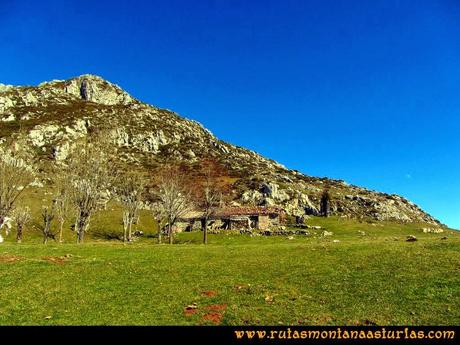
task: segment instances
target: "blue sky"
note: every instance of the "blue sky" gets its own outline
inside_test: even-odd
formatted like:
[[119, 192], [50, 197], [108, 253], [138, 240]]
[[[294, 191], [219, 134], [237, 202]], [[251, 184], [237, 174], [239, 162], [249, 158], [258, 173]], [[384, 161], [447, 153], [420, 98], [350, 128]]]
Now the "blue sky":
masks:
[[60, 0], [24, 1], [0, 0], [0, 82], [8, 84], [36, 84], [44, 80], [63, 79], [86, 73], [96, 74], [118, 84], [139, 99], [172, 110], [202, 123], [223, 140], [249, 148], [309, 175], [337, 178], [372, 189], [405, 196], [450, 226], [460, 228], [460, 138], [460, 5], [458, 1], [335, 0], [231, 1], [217, 0], [119, 1]]

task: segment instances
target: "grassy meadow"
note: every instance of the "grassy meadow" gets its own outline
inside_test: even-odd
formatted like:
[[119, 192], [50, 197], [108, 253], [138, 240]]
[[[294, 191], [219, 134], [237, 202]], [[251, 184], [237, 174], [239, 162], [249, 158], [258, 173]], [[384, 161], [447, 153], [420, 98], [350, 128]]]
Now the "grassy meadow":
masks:
[[[178, 234], [174, 245], [158, 244], [153, 236], [156, 230], [145, 213], [139, 228], [147, 233], [139, 241], [125, 245], [114, 238], [122, 233], [116, 210], [111, 208], [93, 219], [92, 227], [85, 244], [74, 244], [75, 234], [66, 229], [65, 244], [51, 242], [44, 246], [37, 231], [26, 230], [23, 243], [15, 244], [13, 232], [0, 247], [0, 325], [301, 325], [401, 325], [460, 325], [460, 232], [448, 230], [440, 234], [424, 234], [421, 230], [422, 224], [371, 223], [331, 218], [313, 218], [308, 221], [311, 225], [319, 225], [333, 232], [333, 236], [322, 238], [318, 229], [309, 235], [258, 237], [230, 233], [210, 235], [208, 245], [201, 245], [201, 232]], [[407, 234], [417, 236], [417, 242], [405, 242]]]

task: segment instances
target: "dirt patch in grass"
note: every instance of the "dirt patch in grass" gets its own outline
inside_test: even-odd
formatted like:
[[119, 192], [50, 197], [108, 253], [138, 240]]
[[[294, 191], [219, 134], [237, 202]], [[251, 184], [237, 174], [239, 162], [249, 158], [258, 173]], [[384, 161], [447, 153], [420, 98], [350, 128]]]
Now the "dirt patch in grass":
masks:
[[223, 314], [219, 312], [210, 312], [206, 314], [205, 314], [202, 319], [204, 321], [213, 323], [217, 325], [221, 324], [223, 316]]
[[210, 291], [203, 291], [202, 294], [203, 296], [208, 297], [213, 297], [217, 295], [217, 292], [212, 290], [208, 290]]
[[218, 305], [211, 305], [204, 308], [208, 311], [202, 318], [202, 321], [206, 322], [210, 322], [217, 325], [221, 324], [225, 310], [227, 309], [227, 304], [222, 304]]
[[211, 311], [225, 311], [227, 308], [227, 304], [218, 304], [214, 305], [206, 306], [205, 309]]
[[19, 261], [23, 260], [23, 258], [18, 256], [7, 254], [2, 254], [4, 255], [0, 255], [0, 263], [10, 263]]
[[48, 257], [43, 257], [42, 260], [46, 261], [53, 264], [63, 265], [64, 264], [68, 261], [68, 257], [66, 256], [46, 256]]
[[184, 315], [187, 317], [191, 316], [197, 313], [198, 310], [196, 309], [185, 309], [184, 311]]

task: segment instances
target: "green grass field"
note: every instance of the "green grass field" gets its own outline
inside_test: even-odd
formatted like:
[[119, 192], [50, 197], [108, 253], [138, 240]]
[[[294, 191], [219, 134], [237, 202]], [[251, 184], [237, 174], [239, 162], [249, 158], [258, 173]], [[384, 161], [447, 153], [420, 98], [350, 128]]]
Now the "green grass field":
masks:
[[[423, 234], [419, 224], [369, 223], [331, 219], [312, 218], [309, 223], [323, 226], [334, 233], [332, 237], [308, 236], [296, 236], [291, 240], [284, 236], [259, 237], [231, 234], [211, 235], [207, 246], [200, 244], [201, 233], [179, 233], [175, 245], [157, 245], [155, 239], [148, 236], [135, 243], [125, 246], [117, 240], [107, 241], [101, 233], [108, 218], [100, 217], [94, 220], [93, 233], [82, 246], [73, 244], [73, 233], [67, 232], [65, 244], [50, 243], [43, 246], [37, 233], [26, 233], [23, 244], [16, 244], [12, 235], [0, 247], [0, 325], [279, 325], [357, 325], [368, 324], [389, 325], [431, 325], [460, 324], [460, 232], [448, 230], [441, 234]], [[418, 236], [417, 242], [406, 242], [405, 237], [410, 234]], [[141, 227], [150, 227], [146, 221]], [[364, 236], [357, 231], [367, 232]]]

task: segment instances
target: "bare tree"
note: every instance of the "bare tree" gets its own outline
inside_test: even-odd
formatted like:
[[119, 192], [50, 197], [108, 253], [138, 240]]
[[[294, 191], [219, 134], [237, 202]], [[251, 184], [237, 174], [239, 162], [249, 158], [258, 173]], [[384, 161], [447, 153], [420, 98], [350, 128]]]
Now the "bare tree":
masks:
[[199, 205], [203, 213], [202, 225], [203, 237], [203, 243], [207, 245], [208, 233], [208, 223], [210, 218], [216, 214], [217, 210], [221, 207], [222, 199], [222, 191], [218, 184], [217, 185], [216, 176], [213, 176], [213, 171], [209, 169], [205, 172], [205, 180], [204, 180], [201, 192], [199, 194]]
[[140, 174], [130, 173], [122, 176], [118, 179], [115, 188], [115, 192], [123, 206], [123, 226], [124, 230], [123, 239], [125, 243], [132, 240], [132, 226], [138, 217], [140, 208], [142, 204], [142, 195], [144, 188], [144, 182]]
[[33, 180], [33, 176], [31, 167], [27, 165], [26, 160], [21, 155], [21, 153], [13, 149], [0, 149], [0, 230], [3, 226], [5, 221], [11, 214], [19, 197], [25, 189]]
[[226, 168], [220, 163], [214, 159], [210, 158], [200, 161], [198, 176], [195, 177], [195, 181], [191, 184], [194, 186], [194, 198], [196, 201], [197, 208], [202, 211], [202, 221], [203, 243], [207, 245], [208, 237], [208, 225], [209, 221], [217, 212], [225, 202], [225, 198], [229, 196], [231, 189], [230, 180], [226, 178], [229, 174]]
[[69, 211], [70, 205], [69, 201], [70, 193], [68, 184], [69, 182], [67, 176], [63, 173], [62, 177], [58, 177], [55, 182], [57, 187], [55, 199], [54, 198], [55, 206], [56, 216], [59, 223], [59, 243], [63, 243], [63, 232], [64, 224], [67, 219]]
[[42, 211], [42, 215], [43, 225], [40, 229], [42, 231], [43, 237], [43, 244], [47, 244], [49, 238], [55, 239], [55, 235], [56, 235], [52, 230], [51, 228], [52, 222], [55, 217], [55, 202], [53, 201], [51, 207], [45, 206]]
[[176, 167], [167, 167], [161, 172], [157, 188], [157, 196], [161, 209], [167, 220], [169, 245], [173, 243], [173, 228], [178, 218], [183, 216], [192, 209], [193, 205], [191, 201], [191, 193], [187, 185], [184, 174]]
[[17, 234], [16, 239], [18, 243], [21, 243], [23, 238], [23, 230], [26, 225], [31, 221], [31, 217], [30, 210], [28, 207], [23, 207], [15, 209], [14, 214], [14, 218], [17, 230]]
[[320, 205], [320, 214], [325, 217], [328, 217], [330, 212], [330, 196], [328, 188], [325, 188], [321, 196]]
[[160, 202], [156, 201], [156, 202], [152, 203], [150, 207], [153, 218], [157, 223], [158, 227], [158, 243], [161, 244], [162, 242], [162, 234], [164, 223], [166, 216], [164, 212], [164, 208]]
[[93, 139], [93, 141], [76, 151], [71, 158], [68, 170], [69, 178], [69, 199], [71, 204], [75, 210], [76, 216], [74, 229], [77, 234], [77, 243], [82, 243], [84, 239], [84, 235], [88, 230], [91, 218], [93, 214], [105, 206], [109, 200], [111, 195], [110, 190], [116, 177], [115, 170], [106, 146], [105, 144]]

